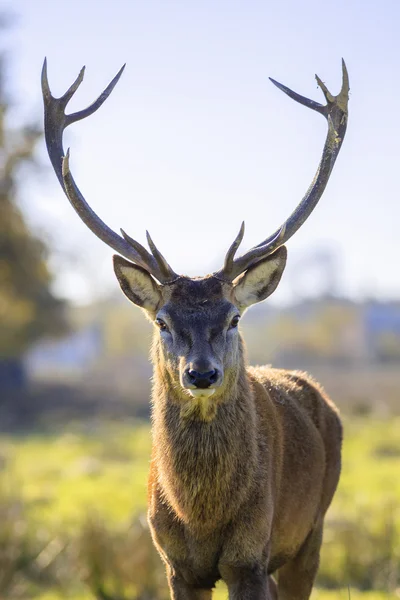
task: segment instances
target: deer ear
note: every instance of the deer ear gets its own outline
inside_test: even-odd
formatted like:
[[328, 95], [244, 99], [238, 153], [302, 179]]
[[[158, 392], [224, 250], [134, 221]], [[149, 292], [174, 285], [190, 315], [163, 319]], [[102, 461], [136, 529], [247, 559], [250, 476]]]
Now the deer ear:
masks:
[[238, 306], [239, 310], [243, 311], [252, 304], [262, 301], [272, 294], [275, 290], [281, 278], [286, 264], [287, 254], [286, 246], [282, 246], [270, 256], [251, 267], [243, 274], [236, 278], [233, 283], [234, 302]]
[[132, 263], [117, 255], [113, 255], [113, 259], [114, 271], [124, 294], [136, 305], [150, 312], [155, 312], [158, 308], [162, 297], [160, 287], [147, 271], [137, 265]]

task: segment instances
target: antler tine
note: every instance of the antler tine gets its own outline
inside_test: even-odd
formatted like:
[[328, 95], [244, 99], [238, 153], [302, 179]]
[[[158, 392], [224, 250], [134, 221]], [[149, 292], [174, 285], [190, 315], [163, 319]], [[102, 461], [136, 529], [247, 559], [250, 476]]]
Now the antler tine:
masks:
[[323, 114], [325, 107], [321, 104], [313, 100], [307, 98], [295, 92], [286, 86], [269, 77], [269, 79], [276, 87], [282, 91], [287, 95], [297, 102], [311, 109]]
[[138, 242], [132, 238], [121, 228], [120, 230], [123, 237], [138, 253], [142, 259], [144, 263], [146, 263], [152, 260], [152, 257], [146, 249]]
[[47, 62], [45, 58], [42, 71], [42, 89], [45, 117], [45, 138], [50, 159], [58, 179], [69, 201], [82, 220], [93, 233], [114, 250], [145, 269], [153, 275], [162, 283], [167, 283], [172, 279], [176, 279], [176, 275], [169, 266], [168, 274], [164, 266], [159, 260], [160, 253], [154, 256], [139, 244], [124, 234], [120, 236], [106, 225], [90, 207], [77, 186], [71, 173], [69, 165], [69, 149], [66, 155], [63, 149], [63, 131], [71, 124], [93, 114], [101, 106], [111, 93], [120, 78], [125, 67], [125, 64], [98, 98], [87, 108], [72, 114], [65, 114], [65, 108], [83, 80], [85, 67], [82, 68], [76, 80], [60, 98], [56, 98], [51, 94], [47, 74]]
[[165, 282], [171, 283], [179, 277], [172, 269], [161, 253], [157, 248], [152, 240], [148, 231], [146, 233], [147, 240], [152, 254], [151, 254], [138, 242], [132, 238], [121, 228], [121, 233], [123, 237], [140, 255], [144, 262], [148, 263], [155, 259], [158, 265], [159, 270], [163, 275]]
[[232, 246], [228, 252], [223, 269], [215, 274], [227, 280], [231, 281], [253, 264], [270, 255], [293, 236], [306, 220], [314, 209], [322, 195], [325, 189], [345, 136], [348, 118], [349, 81], [347, 69], [344, 61], [342, 58], [342, 87], [340, 93], [334, 97], [323, 82], [316, 76], [317, 81], [322, 90], [327, 101], [325, 106], [298, 94], [285, 86], [271, 79], [274, 84], [294, 100], [324, 115], [328, 122], [328, 131], [321, 159], [315, 176], [308, 190], [299, 204], [283, 225], [261, 243], [251, 249], [243, 256], [233, 260], [229, 259]]
[[158, 265], [160, 270], [168, 280], [171, 284], [171, 280], [173, 281], [179, 277], [172, 269], [164, 257], [158, 249], [154, 243], [148, 231], [146, 231], [146, 236], [149, 247]]
[[226, 255], [223, 268], [224, 272], [229, 272], [232, 268], [234, 257], [242, 241], [244, 235], [245, 229], [245, 222], [243, 221], [240, 228], [239, 232], [230, 247]]

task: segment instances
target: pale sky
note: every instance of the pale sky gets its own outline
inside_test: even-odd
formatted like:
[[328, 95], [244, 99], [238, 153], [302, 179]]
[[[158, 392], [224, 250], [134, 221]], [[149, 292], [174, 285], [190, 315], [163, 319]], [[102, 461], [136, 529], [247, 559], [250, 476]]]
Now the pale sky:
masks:
[[[367, 295], [389, 297], [400, 296], [400, 276], [398, 272], [400, 207], [398, 99], [400, 95], [400, 3], [396, 0], [382, 2], [341, 0], [331, 3], [311, 0], [263, 1], [70, 0], [66, 3], [41, 0], [3, 0], [2, 4], [20, 18], [3, 43], [10, 55], [10, 89], [18, 103], [13, 114], [16, 122], [24, 116], [41, 119], [40, 71], [43, 59], [47, 55], [50, 84], [54, 95], [61, 95], [74, 80], [82, 65], [86, 64], [86, 77], [71, 105], [71, 110], [81, 109], [94, 100], [125, 61], [128, 65], [115, 91], [95, 115], [69, 128], [65, 144], [71, 146], [71, 169], [80, 188], [95, 211], [116, 231], [121, 227], [144, 244], [146, 228], [176, 271], [197, 276], [218, 268], [243, 219], [247, 222], [243, 250], [260, 242], [281, 224], [301, 199], [316, 171], [326, 134], [326, 123], [322, 116], [290, 100], [268, 81], [269, 75], [307, 97], [324, 101], [313, 75], [317, 73], [335, 95], [340, 89], [342, 55], [348, 66], [351, 88], [349, 125], [345, 142], [324, 196], [308, 221], [289, 243], [289, 272], [274, 300], [288, 300], [292, 291], [290, 269], [297, 279], [308, 276], [303, 257], [314, 250], [327, 247], [337, 249], [343, 292], [358, 298]], [[111, 267], [112, 250], [103, 245], [83, 225], [66, 200], [52, 171], [24, 187], [22, 201], [32, 221], [77, 254], [75, 262], [52, 261], [58, 274], [56, 290], [70, 298], [83, 301], [103, 290], [117, 289]], [[44, 164], [49, 161], [43, 144], [39, 153]]]

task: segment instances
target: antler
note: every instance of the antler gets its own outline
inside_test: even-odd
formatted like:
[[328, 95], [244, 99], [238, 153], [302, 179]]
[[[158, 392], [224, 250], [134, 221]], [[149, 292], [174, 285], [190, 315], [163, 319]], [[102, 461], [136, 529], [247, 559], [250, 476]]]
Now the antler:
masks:
[[285, 86], [270, 78], [275, 85], [294, 100], [322, 114], [328, 120], [328, 131], [320, 163], [315, 176], [306, 194], [297, 207], [281, 227], [265, 240], [240, 257], [235, 259], [235, 255], [244, 235], [244, 223], [226, 255], [223, 268], [214, 274], [218, 277], [228, 281], [232, 280], [252, 265], [271, 254], [291, 238], [306, 220], [314, 209], [323, 194], [342, 144], [346, 131], [348, 116], [349, 78], [345, 63], [342, 58], [342, 87], [340, 93], [336, 96], [332, 95], [320, 78], [316, 75], [317, 82], [324, 94], [327, 104], [323, 105], [300, 95]]
[[118, 81], [125, 67], [125, 64], [95, 102], [85, 109], [72, 114], [64, 114], [67, 105], [83, 80], [85, 67], [82, 68], [77, 78], [64, 95], [59, 98], [53, 97], [50, 90], [47, 75], [47, 62], [45, 58], [42, 71], [42, 89], [45, 117], [45, 138], [50, 159], [58, 179], [69, 201], [82, 220], [93, 233], [114, 250], [145, 269], [162, 283], [170, 283], [178, 277], [158, 250], [146, 231], [151, 254], [144, 247], [121, 230], [122, 237], [109, 228], [96, 214], [86, 202], [75, 182], [69, 168], [69, 149], [66, 155], [63, 149], [63, 133], [66, 127], [73, 123], [91, 115], [101, 106], [111, 93]]

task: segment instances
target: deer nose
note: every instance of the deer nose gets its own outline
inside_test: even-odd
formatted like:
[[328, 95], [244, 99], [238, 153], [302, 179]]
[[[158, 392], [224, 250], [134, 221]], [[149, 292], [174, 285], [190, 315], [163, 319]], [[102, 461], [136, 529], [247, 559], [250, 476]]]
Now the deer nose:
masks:
[[218, 372], [216, 369], [205, 372], [199, 372], [191, 369], [187, 372], [188, 376], [189, 382], [197, 388], [205, 389], [209, 387], [218, 380]]

